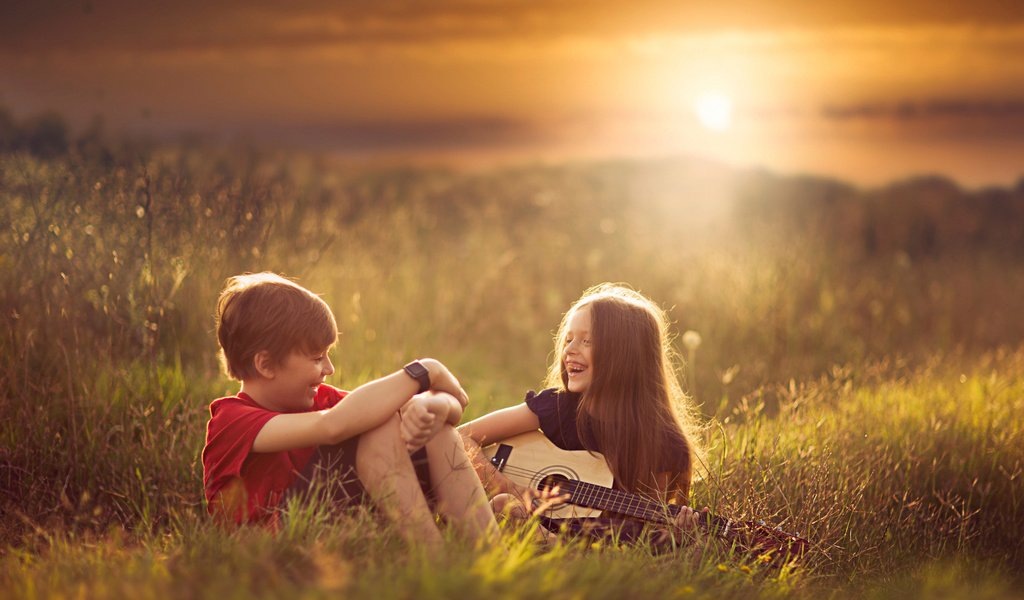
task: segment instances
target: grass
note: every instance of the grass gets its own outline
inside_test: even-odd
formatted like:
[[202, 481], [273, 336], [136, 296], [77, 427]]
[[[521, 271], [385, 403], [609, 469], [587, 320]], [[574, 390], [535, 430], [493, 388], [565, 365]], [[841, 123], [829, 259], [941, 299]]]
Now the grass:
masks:
[[285, 595], [326, 596], [340, 589], [355, 597], [514, 597], [536, 592], [561, 597], [639, 594], [663, 597], [800, 597], [831, 593], [929, 597], [937, 589], [988, 590], [991, 598], [1016, 594], [1015, 574], [1024, 560], [1016, 535], [1024, 512], [1020, 473], [1024, 462], [1021, 353], [987, 357], [963, 376], [922, 371], [907, 375], [905, 381], [865, 387], [831, 376], [798, 387], [782, 408], [784, 416], [768, 417], [756, 405], [737, 408], [711, 436], [710, 475], [697, 486], [696, 499], [720, 513], [743, 517], [759, 516], [811, 538], [815, 548], [798, 569], [780, 572], [762, 567], [713, 544], [700, 555], [687, 551], [656, 557], [640, 549], [561, 546], [545, 551], [511, 532], [508, 548], [473, 549], [455, 542], [450, 555], [429, 558], [405, 551], [396, 532], [381, 527], [361, 512], [333, 522], [321, 510], [295, 514], [279, 536], [251, 528], [224, 532], [206, 521], [198, 507], [164, 508], [163, 520], [148, 523], [137, 514], [132, 528], [98, 526], [105, 521], [92, 497], [79, 498], [65, 509], [78, 519], [59, 527], [39, 525], [4, 551], [3, 587], [22, 597], [83, 593], [88, 597], [113, 596], [275, 597]]
[[1014, 540], [1024, 500], [1020, 477], [1024, 456], [1019, 418], [1021, 404], [1020, 353], [996, 359], [988, 357], [965, 373], [944, 373], [950, 366], [933, 367], [874, 386], [850, 385], [847, 372], [792, 390], [775, 419], [761, 416], [759, 405], [737, 407], [734, 416], [741, 423], [718, 433], [721, 448], [712, 469], [712, 481], [737, 478], [740, 486], [721, 484], [720, 501], [734, 510], [793, 517], [788, 524], [818, 541], [822, 567], [848, 577], [890, 572], [903, 561], [924, 557], [937, 558], [959, 553], [1019, 567], [1024, 557]]
[[[1024, 554], [1016, 540], [1024, 525], [1024, 356], [1014, 304], [1024, 287], [1024, 267], [998, 244], [918, 256], [897, 237], [873, 239], [887, 254], [851, 250], [846, 213], [824, 235], [791, 224], [831, 219], [826, 203], [803, 202], [799, 215], [769, 210], [779, 193], [807, 192], [799, 183], [726, 186], [710, 175], [681, 199], [673, 186], [697, 175], [647, 163], [526, 167], [488, 173], [356, 169], [311, 157], [231, 153], [205, 148], [149, 151], [102, 165], [78, 158], [41, 161], [20, 155], [0, 156], [0, 300], [7, 327], [0, 344], [0, 589], [15, 597], [189, 596], [516, 597], [538, 594], [556, 597], [843, 597], [1020, 596]], [[208, 401], [235, 389], [218, 371], [211, 318], [215, 296], [227, 275], [262, 268], [286, 273], [325, 295], [343, 329], [332, 383], [348, 388], [424, 354], [439, 357], [459, 375], [473, 399], [468, 418], [516, 402], [543, 377], [554, 325], [581, 290], [598, 281], [627, 281], [670, 308], [678, 332], [695, 329], [704, 339], [683, 372], [706, 417], [707, 473], [695, 488], [695, 503], [738, 518], [762, 518], [811, 538], [815, 550], [795, 569], [767, 569], [716, 544], [656, 557], [641, 549], [533, 546], [524, 531], [510, 530], [505, 548], [471, 548], [454, 540], [445, 557], [421, 557], [364, 513], [333, 520], [320, 506], [293, 515], [283, 533], [218, 529], [203, 514], [200, 457]], [[709, 215], [700, 191], [738, 190]]]

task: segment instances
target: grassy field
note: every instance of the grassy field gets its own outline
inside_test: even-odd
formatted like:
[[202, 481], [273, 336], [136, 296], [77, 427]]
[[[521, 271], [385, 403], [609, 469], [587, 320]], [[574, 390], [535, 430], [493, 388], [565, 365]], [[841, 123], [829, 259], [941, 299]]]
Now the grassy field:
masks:
[[[21, 154], [0, 156], [0, 306], [6, 325], [0, 349], [0, 595], [19, 597], [214, 597], [286, 596], [418, 597], [819, 597], [1021, 597], [1024, 565], [1024, 351], [1018, 298], [1024, 297], [1024, 199], [1016, 192], [967, 193], [932, 179], [866, 192], [811, 178], [781, 179], [696, 163], [644, 162], [519, 167], [485, 172], [356, 167], [314, 157], [207, 148], [135, 148], [99, 158], [76, 156], [41, 161]], [[704, 415], [707, 474], [695, 487], [695, 503], [734, 517], [765, 519], [811, 538], [814, 550], [796, 566], [774, 570], [713, 543], [661, 556], [627, 548], [536, 547], [525, 531], [509, 531], [507, 547], [480, 549], [454, 543], [446, 557], [421, 557], [362, 513], [334, 520], [320, 508], [294, 515], [284, 533], [219, 530], [203, 517], [200, 456], [208, 401], [236, 389], [218, 370], [212, 315], [214, 300], [226, 276], [255, 269], [281, 272], [322, 294], [334, 310], [342, 333], [331, 383], [349, 388], [418, 356], [440, 357], [461, 378], [471, 397], [469, 417], [517, 402], [543, 378], [558, 318], [584, 288], [602, 281], [627, 281], [668, 308], [677, 333], [697, 331], [703, 340], [681, 373]]]

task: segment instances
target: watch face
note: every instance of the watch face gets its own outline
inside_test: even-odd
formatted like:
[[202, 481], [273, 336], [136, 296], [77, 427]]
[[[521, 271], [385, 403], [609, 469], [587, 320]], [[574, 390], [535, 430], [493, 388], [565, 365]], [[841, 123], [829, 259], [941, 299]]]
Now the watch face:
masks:
[[404, 369], [411, 377], [419, 382], [421, 393], [428, 390], [430, 385], [429, 376], [429, 371], [421, 363], [414, 361], [405, 366]]

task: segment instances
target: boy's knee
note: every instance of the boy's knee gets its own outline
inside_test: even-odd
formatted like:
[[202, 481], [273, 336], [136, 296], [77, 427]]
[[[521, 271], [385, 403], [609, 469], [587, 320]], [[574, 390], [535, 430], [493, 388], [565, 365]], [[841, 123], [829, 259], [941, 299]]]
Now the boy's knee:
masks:
[[390, 438], [399, 435], [401, 422], [399, 414], [395, 413], [385, 421], [379, 425], [363, 433], [361, 437], [368, 437], [372, 438], [379, 437]]
[[443, 437], [452, 440], [457, 440], [461, 446], [463, 444], [463, 439], [461, 435], [455, 427], [448, 423], [446, 423], [438, 430], [437, 436]]
[[455, 451], [462, 454], [465, 454], [465, 442], [462, 436], [454, 426], [446, 423], [427, 443], [428, 449], [441, 448], [448, 452]]
[[397, 413], [378, 426], [360, 434], [357, 457], [357, 463], [362, 458], [377, 455], [383, 450], [388, 450], [399, 447], [404, 447], [400, 432], [400, 420]]

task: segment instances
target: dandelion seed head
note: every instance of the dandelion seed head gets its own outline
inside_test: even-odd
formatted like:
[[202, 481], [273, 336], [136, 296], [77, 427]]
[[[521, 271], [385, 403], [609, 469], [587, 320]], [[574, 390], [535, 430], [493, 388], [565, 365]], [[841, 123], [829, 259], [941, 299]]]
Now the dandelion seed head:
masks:
[[683, 334], [682, 339], [683, 345], [691, 352], [696, 350], [701, 345], [702, 339], [698, 332], [692, 330], [688, 330]]

